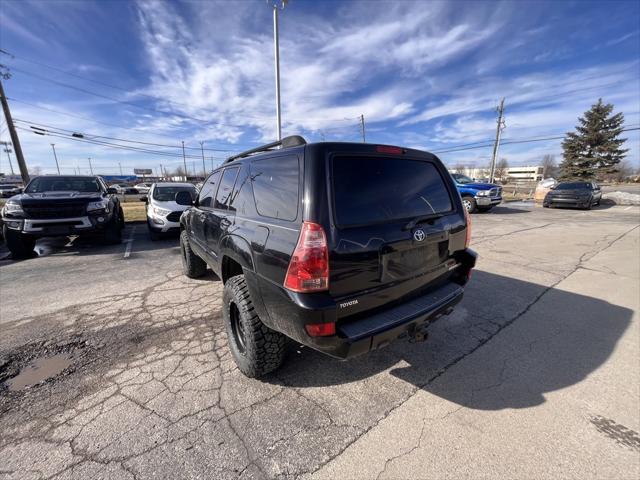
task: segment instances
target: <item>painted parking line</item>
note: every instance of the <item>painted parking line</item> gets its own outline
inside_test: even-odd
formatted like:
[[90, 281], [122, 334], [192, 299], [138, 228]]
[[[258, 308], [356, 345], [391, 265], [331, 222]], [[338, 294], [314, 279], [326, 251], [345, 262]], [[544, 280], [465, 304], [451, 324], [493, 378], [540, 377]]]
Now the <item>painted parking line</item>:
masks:
[[628, 207], [624, 209], [626, 211], [632, 208], [632, 206], [628, 206]]
[[127, 245], [124, 254], [124, 259], [129, 258], [131, 252], [135, 231], [137, 227], [133, 226], [130, 233], [129, 237], [126, 241]]

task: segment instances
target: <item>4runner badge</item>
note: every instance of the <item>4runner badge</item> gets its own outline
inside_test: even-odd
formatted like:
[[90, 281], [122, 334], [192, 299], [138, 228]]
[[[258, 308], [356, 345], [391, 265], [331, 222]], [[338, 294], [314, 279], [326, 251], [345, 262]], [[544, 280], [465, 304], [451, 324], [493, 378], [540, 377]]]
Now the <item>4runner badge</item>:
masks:
[[416, 229], [413, 235], [414, 239], [418, 242], [422, 242], [426, 237], [426, 236], [423, 230], [419, 229]]

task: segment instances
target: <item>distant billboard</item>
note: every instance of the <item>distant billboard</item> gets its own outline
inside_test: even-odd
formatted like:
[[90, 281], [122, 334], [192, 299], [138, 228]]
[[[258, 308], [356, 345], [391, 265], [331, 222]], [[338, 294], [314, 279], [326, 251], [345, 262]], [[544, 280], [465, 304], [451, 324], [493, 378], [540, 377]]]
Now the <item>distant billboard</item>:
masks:
[[134, 168], [134, 173], [137, 175], [151, 175], [152, 173], [152, 169], [144, 169]]

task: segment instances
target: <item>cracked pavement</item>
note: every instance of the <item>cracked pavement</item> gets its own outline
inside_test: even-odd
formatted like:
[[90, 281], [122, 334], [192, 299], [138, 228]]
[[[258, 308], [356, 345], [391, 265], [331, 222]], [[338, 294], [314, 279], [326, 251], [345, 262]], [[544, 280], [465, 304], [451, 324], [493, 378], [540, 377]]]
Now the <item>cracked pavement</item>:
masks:
[[284, 368], [261, 381], [247, 379], [237, 371], [229, 353], [220, 312], [221, 284], [213, 275], [194, 281], [181, 275], [176, 239], [150, 243], [142, 227], [136, 230], [129, 259], [123, 257], [124, 245], [108, 247], [43, 240], [38, 246], [42, 256], [19, 262], [0, 260], [0, 371], [55, 348], [66, 348], [74, 363], [60, 375], [23, 391], [0, 390], [0, 478], [217, 478], [456, 478], [469, 477], [552, 478], [637, 478], [640, 474], [638, 362], [640, 358], [638, 335], [640, 208], [599, 208], [589, 212], [544, 209], [515, 204], [473, 217], [473, 246], [481, 256], [465, 298], [454, 313], [430, 326], [430, 339], [424, 343], [396, 342], [387, 348], [345, 363], [293, 344]]

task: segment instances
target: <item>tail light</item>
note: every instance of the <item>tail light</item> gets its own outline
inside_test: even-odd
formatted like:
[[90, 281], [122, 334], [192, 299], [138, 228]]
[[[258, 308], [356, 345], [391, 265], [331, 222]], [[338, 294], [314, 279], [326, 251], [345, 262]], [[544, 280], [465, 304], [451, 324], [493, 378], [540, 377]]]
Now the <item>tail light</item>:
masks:
[[304, 222], [300, 234], [297, 245], [292, 255], [284, 282], [284, 287], [294, 292], [311, 292], [327, 290], [329, 283], [329, 268], [327, 240], [322, 226], [311, 222]]
[[310, 324], [304, 325], [307, 332], [311, 337], [328, 336], [332, 336], [336, 334], [336, 327], [335, 322], [327, 322], [329, 323]]
[[471, 239], [471, 219], [469, 214], [466, 208], [463, 207], [464, 213], [465, 214], [466, 228], [465, 249], [469, 246]]

